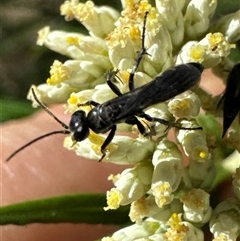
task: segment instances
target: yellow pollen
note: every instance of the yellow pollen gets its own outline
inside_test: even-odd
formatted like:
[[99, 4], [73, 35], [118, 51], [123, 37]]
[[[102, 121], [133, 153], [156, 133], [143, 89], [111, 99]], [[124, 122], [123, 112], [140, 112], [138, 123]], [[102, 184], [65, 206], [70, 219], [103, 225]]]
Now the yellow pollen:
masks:
[[73, 45], [78, 45], [79, 43], [79, 38], [77, 37], [68, 37], [66, 41], [67, 41], [68, 44]]
[[215, 46], [222, 42], [224, 39], [222, 34], [220, 33], [215, 33], [213, 34], [209, 34], [209, 41], [212, 46]]
[[119, 208], [121, 200], [123, 199], [123, 197], [122, 193], [119, 192], [116, 188], [112, 188], [111, 190], [107, 192], [107, 201], [108, 207], [104, 207], [105, 212], [106, 211], [110, 209], [115, 209]]
[[130, 74], [128, 71], [124, 70], [123, 71], [119, 71], [118, 76], [122, 82], [127, 83], [128, 83], [129, 78]]
[[128, 26], [130, 27], [125, 29], [126, 30], [127, 29], [127, 33], [129, 37], [130, 35], [130, 38], [134, 40], [135, 39], [139, 38], [139, 37], [141, 33], [138, 27], [132, 26]]
[[181, 111], [182, 113], [185, 109], [186, 110], [190, 109], [190, 104], [189, 100], [185, 99], [180, 100], [176, 101], [176, 104], [172, 106], [172, 110], [176, 112], [177, 111]]
[[98, 135], [95, 133], [91, 131], [90, 132], [90, 133], [88, 137], [91, 142], [96, 145], [101, 146], [103, 144], [104, 140], [104, 139], [103, 137]]
[[120, 43], [121, 43], [121, 47], [124, 48], [126, 44], [125, 35], [123, 31], [122, 32], [122, 28], [115, 28], [111, 33], [110, 32], [106, 38], [107, 44], [110, 49], [114, 48], [116, 46]]
[[132, 0], [125, 0], [126, 9], [127, 8], [132, 8], [134, 5], [134, 1]]
[[209, 154], [204, 151], [202, 151], [199, 153], [199, 157], [203, 159], [207, 158], [208, 155]]
[[[170, 227], [172, 231], [173, 231], [173, 230], [178, 232], [179, 233], [183, 232], [184, 233], [185, 233], [190, 229], [182, 223], [181, 214], [173, 213], [171, 217], [167, 223]], [[179, 239], [175, 239], [173, 240], [177, 240]], [[179, 240], [181, 240], [180, 238]]]
[[71, 1], [65, 1], [60, 7], [60, 14], [64, 16], [65, 16], [65, 20], [68, 21], [72, 20], [74, 19], [73, 6], [73, 1], [69, 2]]
[[78, 19], [83, 22], [84, 21], [86, 21], [92, 19], [94, 16], [95, 11], [94, 8], [94, 3], [92, 1], [88, 1], [85, 3], [79, 3], [76, 8], [76, 14], [75, 14]]
[[197, 62], [199, 62], [203, 61], [204, 53], [205, 53], [204, 48], [200, 45], [195, 45], [191, 47], [190, 52], [190, 57]]
[[69, 68], [59, 61], [57, 60], [55, 60], [50, 68], [50, 78], [47, 79], [47, 84], [51, 85], [55, 85], [65, 81], [70, 78], [70, 72]]
[[142, 2], [141, 0], [138, 8], [138, 12], [139, 11], [144, 14], [147, 12], [145, 11], [149, 11], [151, 7], [151, 6], [148, 2], [147, 0], [142, 0]]
[[79, 104], [78, 103], [78, 98], [74, 95], [73, 95], [68, 99], [67, 103], [68, 101], [68, 104], [75, 105]]
[[162, 192], [163, 192], [169, 189], [170, 188], [170, 184], [168, 182], [164, 182], [163, 185], [161, 185], [159, 190]]
[[[105, 138], [97, 134], [90, 130], [90, 135], [89, 133], [88, 139], [94, 144], [91, 147], [94, 152], [98, 155], [102, 155], [101, 151], [101, 147], [103, 143], [105, 140]], [[118, 146], [116, 144], [112, 143], [111, 143], [106, 147], [107, 151], [111, 152], [116, 150]]]
[[44, 44], [47, 39], [48, 35], [50, 32], [50, 28], [49, 26], [45, 26], [45, 27], [39, 30], [38, 32], [37, 45], [43, 46], [42, 45]]

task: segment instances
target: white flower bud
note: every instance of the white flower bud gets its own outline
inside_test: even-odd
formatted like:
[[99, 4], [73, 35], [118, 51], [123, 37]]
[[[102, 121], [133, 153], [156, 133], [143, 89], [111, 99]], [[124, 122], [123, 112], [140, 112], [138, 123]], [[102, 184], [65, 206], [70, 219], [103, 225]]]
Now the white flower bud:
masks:
[[186, 63], [191, 62], [198, 62], [203, 64], [205, 68], [209, 68], [215, 66], [221, 62], [223, 57], [227, 57], [229, 54], [232, 48], [235, 48], [235, 45], [228, 42], [222, 33], [216, 32], [218, 33], [210, 33], [206, 35], [203, 39], [198, 42], [194, 41], [190, 41], [183, 46], [181, 51], [177, 58], [176, 64]]
[[[209, 225], [210, 226], [210, 230], [213, 234], [215, 239], [213, 240], [231, 240], [236, 241], [239, 236], [240, 232], [240, 205], [239, 200], [229, 199], [227, 199], [219, 204], [215, 209]], [[220, 239], [221, 237], [223, 238], [224, 237], [226, 239]]]
[[190, 158], [190, 163], [188, 167], [184, 169], [184, 172], [183, 181], [186, 187], [190, 188], [197, 187], [201, 188], [205, 190], [210, 190], [212, 187], [212, 183], [216, 176], [216, 168], [212, 159], [209, 159], [203, 162], [192, 160]]
[[[144, 112], [152, 117], [154, 117], [158, 118], [171, 122], [175, 121], [173, 117], [168, 110], [168, 107], [166, 103], [164, 102], [161, 103], [156, 105]], [[162, 137], [166, 134], [168, 130], [168, 126], [162, 124], [158, 122], [148, 122], [149, 126], [153, 129], [153, 135], [157, 137]]]
[[80, 109], [82, 109], [87, 112], [89, 112], [90, 111], [92, 107], [90, 106], [83, 106], [79, 107], [79, 105], [83, 104], [90, 100], [94, 101], [98, 103], [102, 103], [114, 98], [116, 96], [107, 84], [101, 84], [94, 87], [96, 88], [93, 89], [89, 89], [80, 91], [76, 93], [74, 92], [71, 94], [67, 102], [68, 102], [68, 105], [66, 107], [67, 110], [72, 113]]
[[[112, 188], [107, 194], [107, 201], [108, 207], [104, 208], [106, 210], [111, 209], [115, 209], [120, 205], [126, 205], [130, 203], [139, 199], [146, 194], [146, 193], [150, 188], [152, 176], [152, 170], [153, 168], [150, 162], [141, 162], [141, 163], [133, 168], [129, 168], [123, 171], [118, 179], [114, 182], [115, 188]], [[116, 193], [120, 193], [117, 195], [120, 197], [119, 201], [115, 205], [116, 197]]]
[[50, 28], [47, 26], [42, 29], [38, 32], [39, 36], [38, 37], [37, 44], [41, 46], [44, 45], [50, 49], [63, 55], [65, 55], [73, 59], [84, 61], [94, 61], [100, 66], [106, 69], [110, 69], [112, 66], [108, 57], [106, 54], [108, 50], [105, 42], [103, 39], [95, 37], [86, 36], [82, 34], [68, 32], [60, 31], [50, 31]]
[[108, 53], [110, 61], [115, 69], [124, 70], [131, 69], [133, 66], [133, 64], [137, 55], [133, 45], [131, 41], [128, 41], [124, 46], [124, 47], [121, 46], [121, 42], [113, 48], [110, 48]]
[[190, 118], [195, 117], [199, 114], [201, 105], [200, 99], [199, 98], [194, 92], [190, 91], [186, 91], [183, 93], [178, 95], [169, 101], [168, 105], [169, 109], [169, 110], [175, 117], [182, 118]]
[[[115, 136], [110, 144], [106, 148], [107, 152], [107, 156], [105, 157], [103, 161], [119, 164], [131, 164], [140, 162], [149, 158], [152, 154], [154, 150], [155, 146], [155, 142], [150, 140], [137, 138], [137, 139], [126, 136]], [[82, 156], [86, 158], [92, 159], [99, 160], [102, 155], [100, 148], [104, 141], [106, 137], [102, 135], [98, 135], [90, 131], [88, 138], [83, 141], [74, 144], [70, 137], [65, 138], [64, 145], [67, 149], [74, 150], [78, 156]]]
[[179, 0], [177, 1], [176, 2], [178, 7], [182, 12], [184, 8], [185, 9], [189, 3], [189, 0]]
[[[165, 27], [161, 27], [161, 23], [157, 22], [160, 27], [158, 27], [158, 31], [156, 33], [151, 29], [156, 26], [147, 26], [149, 32], [148, 33], [145, 37], [146, 46], [148, 55], [145, 55], [142, 62], [142, 71], [150, 76], [155, 77], [170, 67], [173, 66], [174, 61], [173, 56], [173, 52], [172, 54], [173, 49], [171, 37], [169, 33]], [[157, 20], [151, 19], [148, 21], [155, 21]]]
[[206, 223], [208, 222], [211, 217], [212, 211], [209, 200], [210, 195], [204, 191], [200, 189], [193, 189], [187, 193], [181, 199], [184, 205], [183, 206], [184, 213], [183, 214], [184, 219], [190, 222], [194, 223], [199, 226], [201, 226]]
[[200, 130], [186, 130], [180, 129], [182, 130], [178, 130], [177, 137], [177, 139], [182, 146], [185, 153], [188, 156], [192, 159], [197, 161], [198, 162], [203, 162], [209, 159], [210, 157], [206, 140], [206, 136], [204, 132]]
[[144, 221], [141, 225], [135, 224], [129, 226], [119, 230], [112, 235], [110, 239], [110, 237], [102, 239], [102, 241], [109, 241], [107, 240], [116, 241], [140, 241], [147, 240], [151, 237], [154, 237], [153, 234], [158, 234], [156, 238], [152, 239], [152, 238], [150, 240], [153, 241], [164, 241], [164, 239], [158, 238], [162, 236], [163, 235], [159, 235], [164, 232], [161, 228], [161, 223], [153, 219], [150, 218], [145, 220]]
[[202, 64], [203, 64], [205, 68], [209, 68], [214, 66], [221, 62], [222, 58], [223, 57], [227, 57], [229, 54], [232, 48], [236, 48], [234, 44], [230, 44], [222, 33], [218, 32], [214, 33], [209, 33], [197, 44], [204, 48], [205, 51], [204, 56], [204, 60]]
[[47, 105], [55, 104], [59, 103], [63, 103], [67, 100], [69, 96], [75, 89], [68, 85], [63, 83], [61, 83], [61, 84], [57, 86], [53, 86], [46, 84], [42, 84], [38, 86], [32, 85], [28, 93], [27, 98], [28, 99], [32, 101], [32, 106], [36, 108], [36, 107], [40, 106], [38, 104], [32, 95], [32, 93], [31, 89], [34, 88], [37, 98], [43, 103]]
[[186, 240], [194, 241], [198, 240], [196, 241], [202, 241], [206, 240], [204, 238], [204, 232], [198, 228], [193, 225], [192, 223], [188, 222], [183, 222], [183, 223], [188, 229], [187, 235], [186, 236]]
[[204, 59], [205, 49], [200, 45], [199, 45], [197, 41], [189, 41], [184, 45], [177, 56], [176, 65], [183, 64], [191, 62], [195, 62], [202, 63]]
[[222, 166], [227, 172], [231, 173], [235, 173], [239, 170], [237, 170], [240, 166], [240, 153], [236, 150], [234, 151], [224, 159], [221, 165], [222, 165]]
[[222, 17], [211, 26], [210, 31], [211, 32], [220, 32], [224, 34], [226, 38], [229, 43], [233, 43], [237, 42], [240, 38], [240, 10], [239, 10], [234, 13], [229, 14]]
[[151, 194], [147, 197], [143, 196], [142, 198], [136, 201], [132, 202], [130, 210], [129, 216], [132, 222], [136, 222], [136, 223], [140, 224], [144, 218], [149, 217], [151, 217], [159, 221], [164, 222], [165, 222], [171, 217], [172, 213], [181, 213], [182, 211], [182, 205], [179, 199], [174, 199], [170, 204], [166, 205], [165, 205], [161, 208], [158, 207], [155, 201], [155, 197]]
[[189, 240], [196, 241], [194, 240], [202, 241], [204, 240], [204, 236], [202, 231], [191, 224], [192, 223], [187, 222], [183, 222], [181, 218], [181, 214], [173, 213], [171, 217], [167, 223], [170, 226], [164, 234], [164, 240], [173, 240], [171, 239], [178, 240]]
[[50, 76], [47, 80], [48, 85], [57, 85], [57, 87], [60, 83], [64, 83], [67, 84], [73, 88], [81, 89], [85, 89], [92, 88], [98, 84], [103, 83], [106, 81], [104, 74], [104, 69], [97, 65], [93, 62], [76, 60], [69, 60], [64, 63], [64, 64], [59, 61], [55, 60], [50, 70]]
[[119, 13], [111, 7], [104, 6], [98, 7], [93, 5], [95, 4], [91, 1], [87, 1], [86, 3], [79, 3], [79, 2], [75, 0], [71, 0], [69, 1], [65, 1], [65, 3], [60, 7], [61, 15], [65, 15], [65, 19], [67, 20], [71, 20], [74, 18], [81, 22], [89, 31], [89, 34], [93, 36], [97, 36], [103, 38], [115, 27], [114, 24], [117, 19], [118, 19], [119, 15]]
[[191, 0], [188, 6], [187, 7], [186, 12], [184, 16], [184, 19], [185, 33], [189, 39], [196, 39], [206, 32], [209, 26], [211, 16], [212, 16], [215, 11], [217, 5], [217, 1], [207, 0], [200, 0], [202, 1], [196, 0]]
[[182, 157], [181, 153], [175, 143], [168, 141], [167, 139], [163, 139], [157, 147], [154, 153], [152, 161], [154, 166], [152, 185], [151, 189], [154, 196], [155, 196], [155, 200], [158, 206], [161, 207], [171, 202], [174, 197], [172, 193], [177, 189], [180, 183], [181, 179], [182, 171], [181, 172], [182, 166]]
[[184, 35], [184, 29], [183, 16], [181, 11], [179, 8], [176, 0], [166, 0], [164, 1], [158, 0], [156, 1], [156, 5], [157, 11], [158, 9], [160, 23], [166, 28], [167, 28], [171, 36], [172, 44], [175, 49], [182, 43]]

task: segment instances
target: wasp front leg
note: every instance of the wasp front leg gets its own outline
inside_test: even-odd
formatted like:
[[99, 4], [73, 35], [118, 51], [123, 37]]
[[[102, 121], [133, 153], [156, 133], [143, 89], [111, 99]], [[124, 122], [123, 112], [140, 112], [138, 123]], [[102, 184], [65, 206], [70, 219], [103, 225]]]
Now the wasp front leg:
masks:
[[116, 132], [117, 126], [115, 125], [114, 124], [110, 131], [107, 137], [101, 147], [101, 150], [102, 156], [99, 160], [100, 163], [104, 158], [106, 155], [106, 147], [110, 144], [114, 137]]

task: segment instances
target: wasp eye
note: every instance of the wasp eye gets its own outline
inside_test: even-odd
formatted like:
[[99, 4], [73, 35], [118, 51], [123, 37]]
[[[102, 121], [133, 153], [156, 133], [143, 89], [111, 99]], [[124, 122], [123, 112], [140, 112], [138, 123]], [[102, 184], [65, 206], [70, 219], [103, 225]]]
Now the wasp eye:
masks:
[[72, 116], [69, 124], [69, 128], [71, 132], [73, 135], [73, 140], [77, 141], [81, 141], [87, 138], [89, 134], [89, 130], [87, 122], [86, 113], [83, 111], [82, 110], [74, 112]]

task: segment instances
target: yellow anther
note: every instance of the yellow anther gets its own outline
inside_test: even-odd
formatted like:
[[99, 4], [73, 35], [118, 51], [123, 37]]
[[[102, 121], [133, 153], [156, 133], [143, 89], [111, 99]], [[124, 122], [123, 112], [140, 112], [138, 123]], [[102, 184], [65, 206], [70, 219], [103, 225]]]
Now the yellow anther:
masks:
[[80, 40], [79, 39], [78, 37], [68, 37], [66, 40], [68, 44], [73, 45], [78, 45]]

